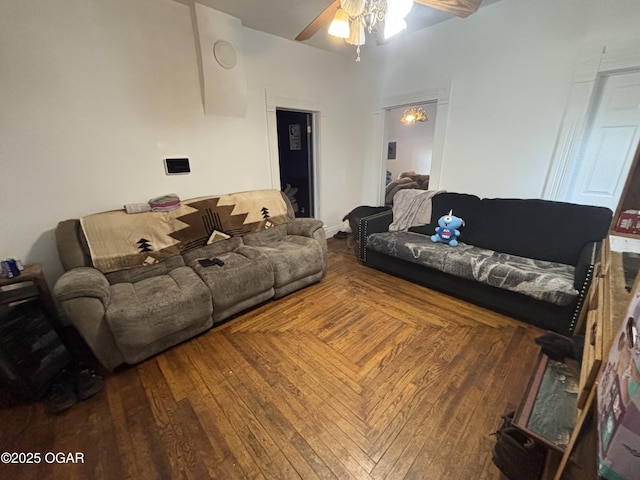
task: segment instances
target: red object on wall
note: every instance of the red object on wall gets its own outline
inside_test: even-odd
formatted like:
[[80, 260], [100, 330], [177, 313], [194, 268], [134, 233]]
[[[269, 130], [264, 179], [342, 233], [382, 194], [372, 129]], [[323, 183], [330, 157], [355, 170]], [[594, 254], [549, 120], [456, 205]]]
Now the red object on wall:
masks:
[[616, 226], [615, 231], [623, 233], [640, 234], [640, 210], [624, 210], [620, 215]]

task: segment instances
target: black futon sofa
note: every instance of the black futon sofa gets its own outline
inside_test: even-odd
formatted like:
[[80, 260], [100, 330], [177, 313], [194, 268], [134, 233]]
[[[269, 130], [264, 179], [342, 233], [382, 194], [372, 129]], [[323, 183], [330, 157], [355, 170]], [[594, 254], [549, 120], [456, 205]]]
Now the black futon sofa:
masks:
[[[407, 230], [388, 232], [393, 219], [392, 210], [361, 218], [358, 229], [359, 259], [363, 264], [527, 322], [541, 328], [565, 335], [572, 335], [591, 281], [600, 243], [606, 237], [613, 213], [607, 208], [535, 199], [517, 199], [481, 198], [467, 194], [441, 192], [431, 198], [432, 216], [429, 225], [411, 227]], [[465, 220], [457, 248], [430, 240], [440, 217], [450, 212]]]

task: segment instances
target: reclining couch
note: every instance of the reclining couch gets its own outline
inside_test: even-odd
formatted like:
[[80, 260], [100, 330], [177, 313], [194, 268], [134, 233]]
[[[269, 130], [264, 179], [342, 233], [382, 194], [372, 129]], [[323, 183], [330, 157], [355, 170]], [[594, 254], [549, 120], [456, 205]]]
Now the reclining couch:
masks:
[[[53, 293], [60, 309], [82, 336], [99, 361], [109, 371], [123, 363], [134, 364], [204, 331], [235, 314], [274, 298], [278, 298], [321, 280], [326, 273], [327, 247], [323, 223], [317, 219], [295, 218], [289, 199], [278, 190], [264, 190], [184, 201], [179, 214], [168, 212], [151, 212], [129, 215], [122, 211], [104, 212], [91, 218], [64, 220], [56, 228], [56, 241], [61, 262], [65, 271], [54, 286]], [[128, 233], [137, 228], [143, 233], [136, 246], [139, 251], [112, 258], [98, 257], [97, 252], [102, 243], [120, 243]], [[169, 248], [154, 250], [154, 238], [146, 229], [164, 228], [168, 221], [185, 228], [167, 235], [160, 235], [160, 240], [168, 238]], [[259, 209], [260, 220], [247, 221], [251, 213], [234, 211], [249, 196], [256, 205], [269, 205]], [[125, 222], [126, 226], [119, 229], [109, 228], [109, 222]], [[87, 233], [91, 224], [98, 226], [93, 241]], [[276, 217], [268, 215], [268, 209], [282, 213]], [[144, 220], [145, 228], [136, 226]]]
[[[430, 223], [396, 231], [388, 231], [394, 219], [394, 211], [390, 210], [359, 219], [359, 259], [363, 264], [527, 322], [536, 326], [565, 335], [571, 335], [577, 323], [591, 281], [600, 243], [606, 237], [613, 213], [606, 208], [535, 199], [482, 199], [473, 195], [443, 192], [431, 192], [431, 201], [423, 203], [431, 208]], [[439, 218], [451, 212], [465, 221], [465, 226], [460, 229], [459, 246], [431, 241]]]

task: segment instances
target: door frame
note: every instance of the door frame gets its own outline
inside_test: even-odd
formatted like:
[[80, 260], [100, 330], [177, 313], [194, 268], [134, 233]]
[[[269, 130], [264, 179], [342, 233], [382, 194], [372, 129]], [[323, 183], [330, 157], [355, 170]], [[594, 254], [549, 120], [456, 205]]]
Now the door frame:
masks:
[[577, 160], [587, 130], [592, 105], [597, 94], [601, 79], [605, 76], [623, 72], [640, 70], [640, 49], [634, 48], [611, 49], [601, 46], [583, 55], [574, 74], [574, 80], [569, 93], [569, 97], [543, 189], [542, 198], [550, 200], [562, 201], [565, 197], [575, 169], [577, 165]]
[[[308, 212], [303, 214], [303, 216], [309, 215], [313, 219], [315, 210], [315, 162], [313, 146], [313, 133], [315, 129], [313, 112], [277, 107], [276, 112], [277, 125], [279, 142], [278, 160], [280, 179], [279, 185], [282, 190], [283, 184], [282, 175], [288, 173], [285, 168], [283, 173], [282, 162], [284, 156], [285, 158], [288, 153], [281, 151], [282, 146], [281, 141], [283, 140], [281, 128], [289, 129], [291, 124], [285, 125], [280, 115], [292, 114], [301, 119], [304, 119], [304, 124], [299, 124], [302, 130], [301, 135], [304, 135], [306, 140], [306, 148], [302, 149], [306, 155], [306, 180], [308, 192]], [[298, 203], [301, 208], [300, 200], [298, 198]], [[294, 185], [299, 187], [302, 185]]]
[[[430, 101], [432, 102], [412, 103], [391, 108], [385, 110], [385, 139], [383, 143], [386, 147], [385, 151], [387, 151], [385, 164], [386, 174], [391, 170], [393, 160], [390, 162], [388, 149], [389, 147], [389, 142], [393, 142], [399, 140], [398, 138], [391, 138], [390, 131], [402, 131], [413, 132], [412, 126], [402, 125], [395, 125], [399, 118], [390, 116], [393, 111], [400, 112], [412, 107], [424, 108], [427, 114], [428, 119], [425, 125], [429, 125], [428, 128], [432, 129], [435, 135], [435, 125], [437, 121], [437, 101]], [[434, 140], [432, 138], [430, 142], [423, 141], [419, 135], [413, 134], [414, 135], [406, 134], [413, 139], [420, 139], [421, 146], [428, 145], [432, 152]], [[421, 174], [430, 175], [431, 167], [429, 167], [429, 171], [417, 170], [416, 173]], [[435, 113], [430, 111], [435, 104]], [[400, 170], [394, 173], [402, 173]], [[391, 179], [395, 180], [397, 177]]]
[[269, 151], [271, 184], [271, 188], [281, 190], [276, 110], [281, 109], [304, 112], [312, 114], [312, 127], [310, 147], [313, 160], [312, 164], [313, 210], [310, 214], [315, 218], [321, 218], [320, 205], [318, 196], [319, 188], [319, 164], [321, 156], [321, 136], [326, 120], [322, 112], [321, 104], [316, 100], [297, 98], [283, 95], [265, 90], [266, 100], [267, 128]]
[[440, 84], [420, 90], [383, 98], [378, 104], [374, 113], [373, 138], [379, 140], [374, 143], [374, 156], [377, 160], [377, 182], [377, 199], [378, 205], [384, 205], [386, 181], [386, 147], [388, 140], [387, 111], [399, 107], [423, 103], [436, 103], [437, 107], [434, 131], [434, 135], [429, 185], [430, 190], [438, 189], [440, 185], [443, 162], [444, 145], [449, 106], [451, 82], [449, 78]]

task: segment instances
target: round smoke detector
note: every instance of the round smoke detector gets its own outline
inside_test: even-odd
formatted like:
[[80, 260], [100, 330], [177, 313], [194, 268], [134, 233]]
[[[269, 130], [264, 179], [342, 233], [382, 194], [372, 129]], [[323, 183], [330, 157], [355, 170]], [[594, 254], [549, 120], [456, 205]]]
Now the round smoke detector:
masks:
[[232, 69], [236, 64], [236, 53], [234, 47], [228, 42], [224, 40], [219, 40], [214, 43], [213, 50], [214, 56], [218, 64], [222, 67], [226, 69]]

